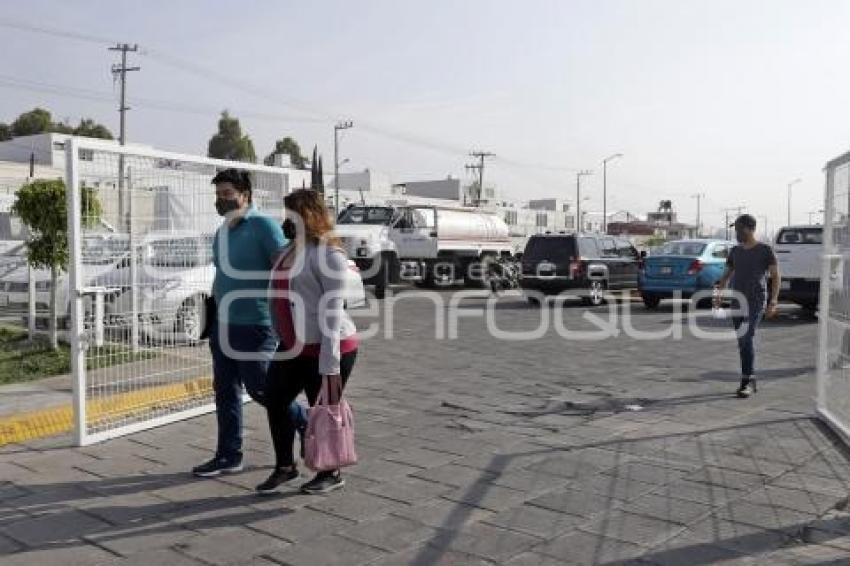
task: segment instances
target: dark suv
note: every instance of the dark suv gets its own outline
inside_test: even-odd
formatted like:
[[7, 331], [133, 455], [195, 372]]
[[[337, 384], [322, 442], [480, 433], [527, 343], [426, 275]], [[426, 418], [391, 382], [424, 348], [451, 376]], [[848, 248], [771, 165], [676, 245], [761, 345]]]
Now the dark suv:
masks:
[[[528, 240], [522, 258], [520, 285], [523, 289], [548, 294], [556, 294], [573, 291], [580, 295], [586, 304], [598, 305], [603, 303], [605, 290], [629, 290], [637, 288], [639, 267], [641, 259], [640, 254], [628, 240], [611, 236], [560, 233], [535, 235]], [[539, 294], [528, 292], [527, 297], [530, 302], [537, 302]]]

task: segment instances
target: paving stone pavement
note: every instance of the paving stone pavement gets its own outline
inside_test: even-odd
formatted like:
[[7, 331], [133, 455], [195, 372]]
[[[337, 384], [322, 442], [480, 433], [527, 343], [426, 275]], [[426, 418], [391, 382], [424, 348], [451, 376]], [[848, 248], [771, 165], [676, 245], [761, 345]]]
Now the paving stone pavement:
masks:
[[[360, 464], [347, 471], [347, 488], [326, 497], [307, 496], [290, 489], [271, 497], [256, 497], [252, 488], [267, 475], [272, 453], [263, 412], [255, 405], [246, 406], [246, 472], [207, 481], [193, 478], [186, 471], [211, 455], [216, 421], [209, 415], [84, 448], [70, 448], [66, 437], [0, 448], [0, 562], [4, 565], [218, 564], [372, 565], [492, 564], [545, 566], [551, 564], [850, 564], [850, 459], [842, 443], [813, 417], [815, 323], [790, 308], [762, 327], [759, 366], [763, 368], [759, 394], [750, 400], [735, 399], [737, 356], [733, 340], [698, 340], [685, 328], [681, 339], [637, 340], [623, 332], [604, 340], [564, 340], [552, 327], [526, 342], [494, 338], [486, 330], [482, 299], [469, 298], [460, 303], [457, 339], [435, 339], [434, 302], [408, 295], [392, 306], [393, 338], [380, 335], [366, 340], [348, 391], [356, 412]], [[574, 307], [535, 309], [510, 296], [497, 305], [492, 318], [502, 331], [534, 330], [543, 316], [557, 318], [570, 330], [594, 328], [609, 310]], [[670, 306], [650, 313], [635, 305], [629, 324], [644, 332], [660, 332], [674, 321]], [[359, 326], [387, 329], [386, 319], [360, 314]], [[717, 330], [704, 312], [702, 325]], [[454, 314], [439, 307], [448, 322]]]

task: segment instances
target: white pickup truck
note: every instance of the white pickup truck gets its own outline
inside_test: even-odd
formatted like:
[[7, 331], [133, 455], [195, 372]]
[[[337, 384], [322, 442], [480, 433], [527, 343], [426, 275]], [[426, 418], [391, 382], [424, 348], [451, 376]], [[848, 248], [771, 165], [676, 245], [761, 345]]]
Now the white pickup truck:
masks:
[[781, 277], [780, 300], [792, 302], [812, 311], [817, 310], [819, 295], [823, 228], [819, 225], [784, 226], [777, 235], [774, 248]]
[[373, 204], [351, 205], [339, 214], [335, 231], [341, 239], [349, 257], [355, 261], [365, 283], [375, 285], [375, 298], [383, 298], [389, 285], [406, 281], [428, 286], [448, 285], [462, 278], [467, 286], [486, 285], [487, 263], [493, 259], [512, 255], [513, 249], [507, 225], [496, 214], [478, 209], [402, 200]]

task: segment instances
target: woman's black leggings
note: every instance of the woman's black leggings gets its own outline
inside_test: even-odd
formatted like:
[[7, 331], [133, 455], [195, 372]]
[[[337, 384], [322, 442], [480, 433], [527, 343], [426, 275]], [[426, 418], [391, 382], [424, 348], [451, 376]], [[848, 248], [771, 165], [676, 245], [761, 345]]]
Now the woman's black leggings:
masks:
[[[322, 376], [319, 372], [319, 358], [312, 356], [299, 356], [288, 360], [275, 360], [271, 363], [266, 388], [266, 406], [271, 435], [276, 457], [276, 467], [285, 467], [294, 465], [293, 445], [295, 438], [296, 429], [288, 408], [302, 390], [304, 391], [311, 407], [315, 404], [323, 381]], [[345, 387], [355, 362], [357, 350], [342, 355], [340, 361], [340, 375], [343, 389]]]

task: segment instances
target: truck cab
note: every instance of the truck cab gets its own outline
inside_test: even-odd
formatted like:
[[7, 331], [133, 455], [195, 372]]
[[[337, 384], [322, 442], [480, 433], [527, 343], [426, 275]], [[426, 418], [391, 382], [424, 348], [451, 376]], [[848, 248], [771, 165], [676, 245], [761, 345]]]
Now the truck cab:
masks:
[[781, 276], [780, 293], [780, 300], [792, 302], [813, 311], [817, 308], [819, 297], [821, 256], [823, 247], [823, 227], [819, 225], [784, 226], [777, 235], [774, 248]]

